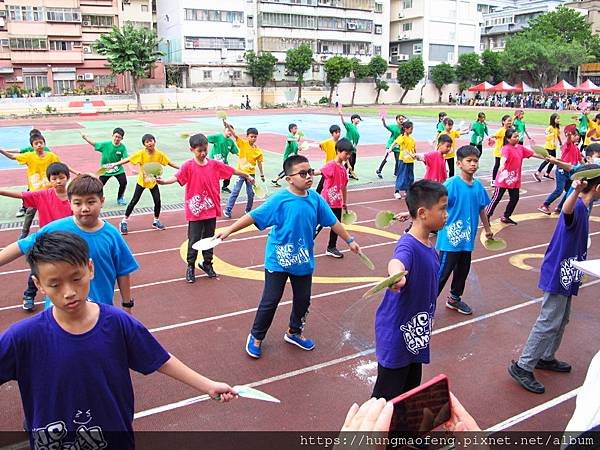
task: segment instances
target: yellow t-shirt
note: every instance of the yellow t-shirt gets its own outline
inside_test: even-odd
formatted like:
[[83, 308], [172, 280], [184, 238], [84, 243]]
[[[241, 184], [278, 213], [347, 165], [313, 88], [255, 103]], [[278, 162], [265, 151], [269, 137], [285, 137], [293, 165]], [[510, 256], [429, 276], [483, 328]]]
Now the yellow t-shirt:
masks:
[[560, 129], [552, 126], [550, 126], [545, 130], [546, 134], [545, 149], [550, 150], [556, 150], [560, 133]]
[[325, 163], [327, 163], [335, 159], [336, 155], [336, 151], [335, 148], [336, 143], [332, 139], [328, 139], [323, 141], [319, 144], [321, 150], [325, 153]]
[[503, 146], [504, 137], [506, 132], [506, 128], [503, 127], [496, 131], [494, 135], [495, 141], [496, 139], [493, 155], [495, 156], [493, 157], [501, 158], [501, 150]]
[[144, 165], [151, 162], [155, 162], [163, 165], [168, 165], [170, 161], [166, 154], [156, 148], [154, 152], [151, 154], [144, 148], [136, 152], [129, 157], [130, 164], [139, 165], [140, 167], [137, 184], [144, 188], [151, 189], [156, 185], [156, 179], [151, 175], [147, 175], [143, 170]]
[[261, 149], [257, 146], [253, 147], [249, 144], [248, 140], [238, 137], [236, 141], [239, 151], [238, 158], [237, 169], [251, 175], [254, 175], [256, 171], [256, 164], [259, 162], [263, 163], [263, 154]]
[[449, 135], [452, 140], [451, 149], [448, 153], [444, 155], [444, 159], [448, 159], [453, 158], [455, 157], [456, 149], [456, 143], [457, 139], [461, 136], [460, 132], [457, 130], [450, 130], [450, 132], [448, 132], [444, 130], [444, 131], [440, 132], [438, 136], [439, 138], [439, 135]]
[[27, 170], [28, 186], [30, 191], [36, 191], [49, 188], [51, 186], [46, 174], [47, 168], [53, 163], [60, 162], [59, 157], [54, 153], [45, 151], [41, 157], [35, 151], [33, 152], [23, 153], [15, 155], [15, 158], [18, 163], [23, 165], [27, 165]]
[[416, 153], [416, 140], [412, 136], [408, 135], [401, 135], [394, 141], [400, 148], [399, 160], [401, 160], [405, 163], [413, 163], [414, 159], [408, 155], [409, 153], [413, 154]]
[[[595, 130], [595, 134], [591, 135], [596, 139], [600, 139], [600, 127], [595, 121], [591, 120], [588, 123], [588, 134], [591, 130]], [[584, 145], [586, 146], [598, 141], [592, 141], [590, 136], [586, 133], [586, 136], [584, 141]]]

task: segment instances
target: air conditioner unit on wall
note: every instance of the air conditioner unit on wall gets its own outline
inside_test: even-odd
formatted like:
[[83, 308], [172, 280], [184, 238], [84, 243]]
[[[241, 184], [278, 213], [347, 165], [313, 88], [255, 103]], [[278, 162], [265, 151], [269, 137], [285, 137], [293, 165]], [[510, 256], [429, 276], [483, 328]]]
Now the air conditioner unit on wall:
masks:
[[238, 55], [236, 59], [237, 61], [238, 62], [243, 62], [244, 60], [244, 59], [243, 55], [239, 55], [239, 57]]
[[401, 61], [407, 61], [409, 59], [409, 55], [407, 54], [398, 54], [397, 57], [398, 55], [398, 60]]
[[91, 26], [91, 22], [89, 21], [83, 21], [82, 24], [84, 26]]
[[347, 23], [347, 29], [350, 30], [356, 30], [357, 28], [357, 24], [355, 23]]
[[185, 42], [185, 48], [193, 48], [193, 42], [191, 42], [187, 41], [189, 42]]
[[78, 76], [77, 74], [77, 80], [80, 81], [84, 81], [85, 79], [83, 74], [79, 74]]
[[85, 73], [84, 75], [84, 79], [88, 81], [94, 80], [94, 74], [92, 73]]
[[398, 35], [398, 39], [401, 40], [406, 40], [410, 38], [409, 34], [407, 33], [402, 33]]
[[405, 17], [404, 11], [403, 13], [402, 11], [398, 13], [398, 18], [401, 19]]

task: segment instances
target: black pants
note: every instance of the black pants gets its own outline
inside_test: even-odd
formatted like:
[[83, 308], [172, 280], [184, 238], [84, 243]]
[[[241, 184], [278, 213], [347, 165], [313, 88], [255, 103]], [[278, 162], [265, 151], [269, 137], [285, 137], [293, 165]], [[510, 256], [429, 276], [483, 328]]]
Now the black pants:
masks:
[[109, 176], [105, 175], [99, 177], [104, 186], [110, 178], [116, 178], [119, 183], [119, 188], [118, 192], [117, 199], [123, 198], [126, 189], [127, 183], [127, 178], [125, 174], [126, 173], [121, 173], [121, 174]]
[[486, 215], [489, 217], [493, 215], [494, 211], [498, 204], [501, 200], [506, 190], [508, 190], [509, 196], [509, 201], [505, 210], [504, 215], [505, 218], [509, 218], [511, 216], [515, 209], [519, 199], [519, 188], [500, 188], [496, 187], [491, 201], [486, 208]]
[[448, 177], [450, 177], [454, 176], [454, 165], [455, 167], [454, 160], [455, 162], [454, 158], [448, 158], [446, 160], [448, 167]]
[[439, 279], [438, 296], [440, 295], [451, 273], [453, 275], [450, 292], [451, 296], [458, 301], [463, 295], [467, 278], [470, 270], [471, 260], [471, 252], [462, 251], [456, 252], [440, 251], [440, 266]]
[[320, 194], [321, 193], [324, 186], [324, 178], [325, 177], [321, 176], [318, 184], [316, 190], [316, 192]]
[[23, 294], [24, 297], [28, 297], [35, 298], [36, 295], [38, 291], [37, 287], [33, 281], [31, 273], [30, 272], [28, 279], [27, 287]]
[[[474, 145], [477, 149], [478, 149], [480, 153], [480, 157], [482, 156], [483, 152], [483, 147], [482, 143], [478, 143], [480, 144]], [[472, 145], [474, 144], [470, 144]]]
[[500, 166], [501, 158], [499, 157], [495, 157], [495, 161], [492, 174], [492, 179], [495, 180]]
[[223, 189], [228, 187], [230, 183], [230, 179], [223, 179], [222, 185], [222, 189]]
[[[543, 161], [540, 165], [537, 170], [540, 174], [547, 165], [546, 173], [548, 176], [551, 172], [554, 165], [555, 164], [550, 163], [547, 161]], [[556, 157], [556, 150], [545, 149], [549, 152], [548, 153], [553, 157]]]
[[289, 326], [291, 333], [295, 334], [302, 333], [310, 304], [311, 289], [312, 283], [312, 274], [301, 276], [297, 276], [284, 272], [272, 272], [265, 269], [265, 282], [262, 297], [256, 314], [251, 333], [254, 338], [260, 340], [264, 339], [271, 325], [278, 305], [283, 295], [287, 279], [290, 279], [293, 294], [292, 307], [290, 315]]
[[[143, 187], [136, 183], [134, 194], [127, 207], [125, 213], [125, 217], [128, 218], [139, 201], [143, 192], [146, 188]], [[159, 188], [158, 183], [152, 188], [150, 188], [150, 192], [152, 196], [154, 204], [154, 217], [158, 219], [161, 211], [161, 200]]]
[[[198, 251], [192, 248], [192, 245], [201, 239], [210, 237], [214, 235], [216, 227], [216, 217], [214, 218], [195, 221], [190, 221], [188, 224], [188, 241], [187, 260], [188, 266], [194, 266], [198, 255]], [[213, 257], [213, 249], [212, 249], [202, 251], [202, 253], [204, 262], [208, 263], [212, 263]]]
[[[378, 174], [382, 172], [384, 167], [387, 162], [387, 159], [389, 155], [387, 152], [377, 170]], [[397, 176], [397, 163], [399, 156], [399, 152], [397, 152], [393, 151], [394, 161], [394, 176]]]
[[[335, 248], [337, 244], [337, 240], [338, 236], [331, 228], [329, 237], [328, 248]], [[334, 214], [338, 220], [339, 221], [341, 220], [342, 210], [342, 208], [332, 208], [332, 210]]]
[[379, 398], [384, 398], [389, 401], [401, 394], [421, 385], [422, 369], [422, 363], [413, 363], [401, 368], [394, 369], [386, 368], [378, 363], [378, 372], [376, 381], [372, 393], [372, 397]]
[[580, 138], [580, 149], [582, 153], [585, 151], [586, 145], [583, 143], [585, 143], [586, 133], [581, 133], [579, 134]]
[[20, 239], [25, 237], [29, 234], [31, 226], [37, 211], [37, 209], [32, 207], [28, 207], [25, 214]]
[[354, 151], [355, 152], [351, 152], [349, 159], [349, 161], [348, 159], [351, 169], [351, 170], [355, 171], [356, 169], [356, 162], [357, 158], [356, 156], [356, 152]]

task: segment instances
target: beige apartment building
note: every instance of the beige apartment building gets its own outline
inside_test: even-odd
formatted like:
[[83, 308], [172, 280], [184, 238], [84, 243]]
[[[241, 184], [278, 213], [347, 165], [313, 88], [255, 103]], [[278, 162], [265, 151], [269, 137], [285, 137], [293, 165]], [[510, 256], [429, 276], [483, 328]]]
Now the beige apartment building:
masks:
[[0, 89], [5, 89], [11, 85], [36, 91], [45, 86], [50, 87], [53, 94], [61, 94], [80, 88], [114, 91], [127, 90], [127, 80], [122, 77], [115, 78], [107, 66], [105, 57], [94, 52], [92, 44], [101, 34], [110, 32], [114, 25], [130, 24], [152, 27], [152, 0], [0, 0]]

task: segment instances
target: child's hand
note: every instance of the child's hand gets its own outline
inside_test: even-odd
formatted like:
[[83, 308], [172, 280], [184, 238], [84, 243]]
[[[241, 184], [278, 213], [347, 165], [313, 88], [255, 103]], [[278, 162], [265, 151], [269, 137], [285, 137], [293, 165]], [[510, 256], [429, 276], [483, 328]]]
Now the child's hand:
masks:
[[490, 239], [489, 240], [493, 239], [494, 235], [494, 234], [491, 230], [486, 232], [485, 233], [486, 239]]
[[155, 182], [156, 180], [156, 183], [160, 185], [164, 185], [165, 184], [163, 179], [160, 177], [156, 177]]
[[410, 219], [410, 213], [408, 212], [402, 212], [397, 214], [396, 214], [393, 219], [393, 220], [401, 222], [404, 222]]
[[215, 239], [218, 239], [225, 240], [231, 233], [230, 227], [226, 227], [219, 231], [214, 235]]
[[261, 177], [261, 181], [264, 182], [265, 182], [265, 178], [264, 174], [261, 174], [260, 177]]
[[586, 180], [576, 180], [572, 182], [572, 187], [577, 193], [581, 193], [584, 190], [587, 185], [588, 184]]
[[255, 184], [255, 180], [252, 176], [248, 175], [245, 178], [247, 181], [253, 185]]
[[[399, 293], [401, 289], [405, 286], [407, 279], [406, 281], [406, 276], [404, 276], [398, 281], [396, 283], [389, 287], [390, 290], [396, 293]], [[390, 276], [393, 275], [395, 274], [390, 274]]]
[[349, 246], [350, 250], [354, 253], [356, 254], [360, 253], [361, 247], [354, 241], [349, 244]]
[[218, 401], [222, 403], [227, 402], [237, 397], [237, 393], [233, 389], [232, 387], [225, 383], [219, 382], [213, 382], [210, 388], [207, 393], [213, 399]]

